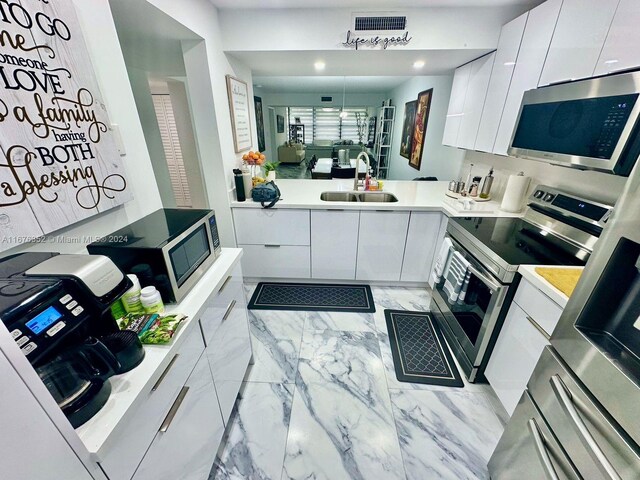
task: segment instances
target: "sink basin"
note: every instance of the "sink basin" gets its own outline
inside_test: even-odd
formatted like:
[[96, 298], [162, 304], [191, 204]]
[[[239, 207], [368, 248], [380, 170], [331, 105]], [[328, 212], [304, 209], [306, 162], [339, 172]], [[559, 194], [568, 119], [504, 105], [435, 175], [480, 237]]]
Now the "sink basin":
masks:
[[321, 201], [340, 202], [367, 202], [388, 203], [397, 202], [398, 200], [396, 196], [392, 194], [384, 192], [323, 192], [320, 197]]
[[351, 192], [323, 192], [320, 197], [321, 201], [342, 202], [357, 202], [358, 199], [355, 193]]

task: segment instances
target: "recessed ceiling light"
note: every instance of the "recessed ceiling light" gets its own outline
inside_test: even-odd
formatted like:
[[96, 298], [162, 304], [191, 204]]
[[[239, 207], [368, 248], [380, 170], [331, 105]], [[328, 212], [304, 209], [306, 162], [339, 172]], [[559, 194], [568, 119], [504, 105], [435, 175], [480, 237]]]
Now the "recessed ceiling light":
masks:
[[318, 61], [314, 63], [314, 66], [316, 70], [324, 70], [326, 65], [325, 64], [323, 61]]
[[417, 69], [423, 68], [425, 66], [425, 62], [421, 60], [417, 60], [419, 61], [414, 62], [413, 67]]

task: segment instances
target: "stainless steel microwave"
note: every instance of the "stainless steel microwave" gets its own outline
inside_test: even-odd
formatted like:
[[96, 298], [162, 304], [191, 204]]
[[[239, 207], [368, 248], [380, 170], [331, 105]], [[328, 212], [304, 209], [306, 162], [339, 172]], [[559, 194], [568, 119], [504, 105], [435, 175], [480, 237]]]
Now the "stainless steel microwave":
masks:
[[600, 171], [623, 176], [629, 175], [640, 153], [640, 100], [640, 72], [627, 73], [548, 86], [528, 91], [524, 94], [518, 118], [508, 151], [509, 155], [580, 169]]
[[161, 209], [87, 246], [89, 253], [108, 256], [125, 273], [135, 273], [146, 278], [140, 278], [143, 287], [146, 283], [153, 284], [161, 292], [164, 301], [168, 303], [179, 302], [197, 282], [218, 257], [221, 251], [216, 222], [215, 212], [211, 210], [183, 209]]

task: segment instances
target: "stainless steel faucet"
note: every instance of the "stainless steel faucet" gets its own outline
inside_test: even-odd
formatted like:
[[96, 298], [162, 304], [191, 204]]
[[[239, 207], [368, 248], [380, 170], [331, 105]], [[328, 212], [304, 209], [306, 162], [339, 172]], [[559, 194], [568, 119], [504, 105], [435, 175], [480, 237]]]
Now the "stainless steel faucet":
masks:
[[367, 153], [363, 151], [364, 152], [360, 152], [356, 158], [355, 163], [355, 172], [354, 187], [354, 191], [358, 191], [359, 164], [361, 157], [364, 156], [366, 160], [366, 172], [364, 173], [368, 173], [370, 169], [370, 159]]

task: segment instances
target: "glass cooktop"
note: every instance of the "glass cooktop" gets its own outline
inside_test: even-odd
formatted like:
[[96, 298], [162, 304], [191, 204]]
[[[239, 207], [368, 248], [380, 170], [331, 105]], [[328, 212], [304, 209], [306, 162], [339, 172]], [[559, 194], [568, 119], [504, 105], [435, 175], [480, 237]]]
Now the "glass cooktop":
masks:
[[450, 221], [461, 227], [503, 259], [507, 263], [514, 266], [530, 264], [535, 265], [584, 265], [584, 261], [576, 257], [562, 247], [563, 242], [556, 238], [550, 239], [548, 234], [534, 225], [518, 218], [505, 218], [485, 217], [467, 218], [450, 218]]

